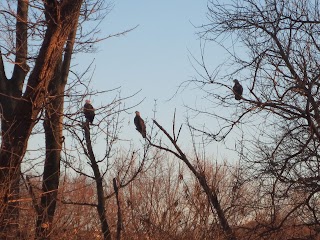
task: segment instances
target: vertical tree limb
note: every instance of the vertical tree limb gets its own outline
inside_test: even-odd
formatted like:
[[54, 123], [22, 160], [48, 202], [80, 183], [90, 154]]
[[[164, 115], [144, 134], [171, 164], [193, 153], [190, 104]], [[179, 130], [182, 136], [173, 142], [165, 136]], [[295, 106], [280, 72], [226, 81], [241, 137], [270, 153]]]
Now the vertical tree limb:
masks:
[[[83, 0], [64, 1], [61, 6], [58, 23], [48, 24], [43, 42], [36, 60], [34, 68], [29, 77], [26, 91], [18, 98], [14, 98], [9, 95], [1, 95], [0, 101], [3, 109], [2, 120], [2, 138], [0, 156], [0, 205], [5, 207], [0, 209], [0, 233], [5, 236], [17, 231], [18, 226], [17, 221], [13, 220], [18, 217], [13, 211], [18, 211], [16, 207], [10, 207], [7, 202], [17, 202], [12, 200], [17, 197], [17, 192], [13, 191], [19, 182], [21, 162], [25, 154], [29, 137], [37, 119], [39, 113], [43, 107], [49, 83], [52, 81], [56, 67], [59, 62], [66, 41], [74, 24], [75, 17], [79, 15], [80, 8]], [[12, 107], [4, 108], [4, 106], [8, 106], [12, 99], [17, 100], [14, 108]], [[10, 223], [16, 223], [14, 228], [9, 227]], [[20, 3], [25, 2], [21, 0]]]
[[73, 47], [74, 45], [78, 22], [79, 14], [75, 19], [73, 29], [72, 29], [68, 38], [65, 50], [64, 58], [57, 67], [55, 71], [55, 75], [48, 88], [49, 97], [49, 101], [46, 106], [44, 125], [46, 146], [46, 155], [44, 167], [43, 178], [41, 204], [40, 213], [38, 216], [36, 224], [36, 238], [40, 239], [44, 238], [49, 239], [52, 228], [52, 224], [56, 206], [59, 183], [61, 154], [63, 137], [63, 122], [64, 100], [64, 92], [68, 77]]
[[28, 12], [29, 0], [19, 0], [17, 4], [17, 10], [16, 33], [16, 53], [15, 64], [13, 72], [11, 84], [13, 85], [12, 90], [14, 91], [13, 94], [16, 97], [20, 97], [22, 93], [22, 89], [23, 83], [28, 72], [29, 68], [26, 61], [27, 60], [28, 46], [28, 37], [27, 33], [28, 27]]
[[113, 178], [113, 187], [115, 192], [117, 205], [117, 228], [116, 239], [119, 240], [121, 239], [122, 221], [122, 217], [120, 204], [119, 195], [119, 189], [118, 187], [116, 178]]
[[101, 227], [102, 232], [104, 237], [104, 240], [111, 240], [111, 234], [107, 220], [106, 215], [104, 196], [104, 192], [102, 178], [94, 153], [92, 147], [90, 135], [90, 131], [89, 122], [85, 122], [83, 128], [85, 133], [85, 137], [87, 149], [88, 158], [89, 158], [94, 175], [96, 184], [97, 196], [97, 209], [100, 221]]

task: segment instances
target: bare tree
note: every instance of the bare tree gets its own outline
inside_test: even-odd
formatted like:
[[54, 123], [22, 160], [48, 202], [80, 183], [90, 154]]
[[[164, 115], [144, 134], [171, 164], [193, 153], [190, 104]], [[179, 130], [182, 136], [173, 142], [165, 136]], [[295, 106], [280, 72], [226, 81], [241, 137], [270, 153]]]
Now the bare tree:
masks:
[[87, 121], [84, 125], [85, 138], [86, 142], [87, 150], [87, 155], [90, 161], [90, 164], [94, 173], [94, 178], [96, 182], [97, 198], [97, 209], [101, 225], [102, 232], [105, 240], [111, 240], [111, 234], [109, 226], [107, 220], [106, 216], [105, 197], [103, 185], [103, 178], [102, 176], [93, 151], [92, 146], [90, 135], [90, 133], [89, 122]]
[[215, 186], [210, 186], [204, 170], [201, 165], [201, 160], [196, 156], [197, 161], [193, 163], [180, 147], [177, 142], [180, 134], [181, 128], [176, 133], [175, 122], [175, 118], [174, 116], [173, 127], [173, 131], [171, 136], [156, 120], [153, 120], [154, 123], [166, 137], [173, 146], [174, 150], [167, 146], [162, 144], [160, 140], [159, 143], [154, 142], [150, 142], [151, 146], [155, 147], [161, 150], [163, 150], [172, 154], [182, 161], [188, 168], [192, 173], [192, 175], [196, 178], [207, 197], [209, 203], [212, 209], [212, 212], [217, 214], [218, 219], [222, 230], [224, 233], [226, 238], [230, 240], [235, 240], [236, 238], [234, 231], [230, 225], [226, 216], [220, 200], [218, 197], [218, 192]]
[[57, 65], [53, 80], [49, 85], [48, 89], [50, 101], [46, 103], [46, 107], [44, 125], [46, 145], [46, 157], [44, 165], [43, 180], [42, 187], [43, 193], [41, 198], [40, 211], [37, 221], [37, 237], [40, 238], [46, 237], [51, 231], [51, 225], [53, 220], [56, 204], [57, 193], [59, 184], [61, 151], [62, 149], [63, 138], [62, 131], [64, 104], [64, 93], [67, 82], [73, 47], [75, 40], [77, 25], [78, 21], [75, 21], [72, 31], [70, 33], [66, 47], [63, 61], [60, 60], [61, 63]]
[[[74, 143], [74, 147], [70, 149], [65, 149], [66, 157], [64, 161], [67, 167], [71, 168], [76, 173], [86, 177], [95, 183], [95, 200], [88, 202], [83, 201], [77, 202], [71, 199], [67, 200], [63, 200], [63, 203], [81, 205], [95, 207], [98, 213], [101, 229], [101, 233], [104, 239], [111, 239], [113, 234], [113, 226], [117, 226], [116, 237], [120, 238], [122, 228], [121, 211], [121, 193], [122, 189], [135, 180], [138, 175], [143, 169], [144, 163], [147, 156], [148, 148], [145, 148], [139, 162], [137, 162], [137, 155], [131, 148], [124, 154], [124, 150], [117, 146], [121, 142], [120, 133], [122, 128], [121, 114], [133, 107], [125, 107], [125, 102], [126, 98], [122, 98], [118, 95], [109, 103], [105, 105], [94, 105], [96, 115], [93, 123], [87, 120], [83, 121], [83, 108], [79, 106], [78, 102], [83, 102], [85, 95], [80, 94], [73, 97], [79, 101], [71, 101], [70, 112], [70, 117], [66, 123], [67, 129], [70, 134], [71, 139]], [[108, 202], [113, 200], [115, 196], [118, 215], [115, 219]], [[109, 96], [113, 91], [108, 91]], [[79, 162], [73, 160], [79, 158]], [[105, 143], [102, 148], [101, 143]]]
[[[63, 128], [64, 98], [72, 54], [79, 51], [84, 52], [94, 51], [93, 44], [111, 36], [96, 38], [98, 29], [92, 25], [90, 29], [86, 29], [84, 23], [88, 21], [101, 21], [109, 10], [109, 5], [100, 0], [96, 1], [87, 0], [83, 1], [48, 1], [44, 2], [33, 0], [26, 0], [14, 2], [6, 1], [1, 1], [1, 16], [0, 20], [3, 27], [1, 31], [0, 91], [2, 140], [0, 158], [1, 199], [0, 206], [1, 231], [5, 237], [9, 237], [8, 233], [19, 234], [12, 230], [18, 226], [18, 202], [20, 168], [22, 160], [27, 150], [27, 143], [34, 127], [38, 121], [44, 119], [44, 127], [46, 142], [46, 153], [43, 177], [43, 192], [38, 209], [36, 238], [48, 238], [51, 231], [51, 226], [55, 210], [57, 193], [59, 182], [61, 151], [64, 138], [62, 132]], [[13, 65], [13, 73], [10, 79], [5, 75]]]
[[[259, 203], [268, 213], [266, 218], [260, 221], [261, 235], [266, 237], [285, 228], [286, 224], [293, 226], [300, 225], [309, 228], [311, 235], [294, 235], [306, 239], [317, 236], [316, 228], [319, 224], [319, 210], [314, 204], [319, 201], [319, 125], [319, 48], [320, 6], [318, 1], [273, 1], [269, 0], [259, 1], [252, 0], [223, 2], [210, 0], [208, 6], [208, 23], [201, 26], [200, 35], [206, 44], [214, 43], [224, 47], [229, 57], [211, 73], [210, 67], [205, 58], [206, 51], [203, 47], [201, 59], [196, 61], [201, 70], [196, 67], [200, 77], [188, 82], [197, 84], [210, 102], [210, 109], [192, 109], [200, 115], [216, 119], [220, 128], [207, 127], [203, 129], [193, 124], [193, 129], [206, 136], [209, 141], [220, 141], [231, 135], [231, 131], [240, 133], [239, 150], [240, 157], [245, 160], [252, 171], [252, 178], [260, 178]], [[244, 89], [240, 101], [235, 100], [232, 85], [232, 79], [239, 79]], [[261, 212], [257, 210], [256, 214], [261, 216]]]
[[[82, 0], [76, 1], [64, 1], [62, 5], [57, 2], [51, 1], [44, 3], [43, 8], [45, 19], [45, 33], [30, 75], [27, 75], [29, 68], [27, 64], [28, 54], [28, 13], [29, 1], [17, 1], [17, 13], [12, 16], [16, 21], [15, 47], [9, 50], [9, 47], [1, 46], [8, 52], [13, 53], [15, 57], [14, 61], [15, 65], [11, 79], [7, 79], [3, 59], [5, 53], [1, 52], [0, 70], [1, 68], [1, 96], [0, 98], [2, 109], [1, 119], [2, 137], [0, 157], [0, 162], [1, 202], [2, 210], [0, 214], [1, 221], [1, 233], [8, 237], [12, 234], [16, 234], [18, 209], [15, 207], [16, 203], [18, 185], [20, 174], [20, 165], [26, 151], [28, 139], [42, 109], [48, 92], [48, 87], [53, 80], [54, 73], [63, 52], [65, 44], [77, 20], [80, 10], [82, 4]], [[8, 19], [12, 17], [10, 12], [3, 11], [4, 15], [8, 14]], [[23, 86], [26, 86], [25, 91], [23, 91]]]

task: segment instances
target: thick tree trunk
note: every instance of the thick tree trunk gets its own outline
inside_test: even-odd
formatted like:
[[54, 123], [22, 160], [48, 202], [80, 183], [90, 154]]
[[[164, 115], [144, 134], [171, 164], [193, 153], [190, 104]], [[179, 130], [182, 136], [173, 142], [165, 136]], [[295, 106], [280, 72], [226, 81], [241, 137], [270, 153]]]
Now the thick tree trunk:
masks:
[[96, 183], [97, 195], [97, 209], [100, 221], [101, 228], [104, 238], [104, 240], [111, 240], [111, 234], [107, 221], [105, 207], [104, 191], [103, 186], [102, 177], [100, 172], [99, 167], [95, 159], [95, 155], [94, 155], [91, 143], [90, 132], [89, 122], [87, 121], [84, 125], [84, 129], [87, 148], [88, 154], [91, 164], [91, 166], [93, 170]]
[[[10, 148], [12, 138], [17, 140], [20, 147], [22, 143], [19, 141], [20, 135], [16, 130], [13, 136], [9, 136], [8, 132], [15, 119], [23, 116], [15, 116], [13, 113], [20, 97], [22, 94], [22, 86], [26, 75], [29, 69], [26, 63], [28, 47], [27, 34], [28, 1], [19, 0], [17, 3], [16, 37], [16, 55], [15, 60], [16, 64], [13, 70], [12, 78], [8, 80], [5, 73], [2, 57], [1, 54], [0, 65], [0, 88], [1, 118], [1, 134], [2, 138], [0, 154], [0, 236], [1, 239], [15, 239], [20, 238], [19, 229], [19, 208], [18, 204], [19, 194], [20, 166], [17, 166], [16, 161], [11, 161], [11, 157], [13, 152]], [[7, 231], [2, 231], [3, 229], [7, 229]], [[5, 184], [9, 182], [11, 184]]]
[[42, 189], [43, 192], [41, 197], [40, 208], [40, 212], [36, 224], [36, 239], [48, 239], [52, 229], [52, 223], [56, 207], [56, 201], [59, 184], [61, 151], [62, 147], [62, 132], [63, 110], [64, 98], [63, 100], [64, 85], [57, 85], [57, 88], [49, 95], [56, 96], [50, 103], [47, 103], [46, 108], [44, 124], [46, 149], [46, 156], [44, 166]]
[[64, 94], [65, 88], [67, 81], [75, 39], [78, 21], [75, 21], [74, 26], [70, 34], [66, 46], [63, 62], [57, 66], [54, 79], [49, 85], [48, 91], [50, 95], [49, 99], [53, 100], [46, 104], [46, 108], [44, 125], [46, 146], [46, 157], [44, 167], [42, 189], [43, 193], [41, 197], [40, 210], [36, 224], [36, 239], [50, 239], [50, 234], [52, 230], [52, 224], [56, 207], [57, 197], [59, 185], [60, 169], [61, 155], [63, 139], [63, 128]]
[[[45, 4], [45, 10], [48, 24], [43, 43], [41, 47], [33, 70], [29, 77], [26, 92], [22, 95], [21, 91], [26, 72], [25, 66], [22, 61], [25, 57], [23, 51], [16, 55], [17, 63], [13, 73], [13, 79], [9, 80], [5, 78], [4, 66], [1, 58], [0, 65], [0, 98], [2, 110], [2, 138], [0, 154], [0, 233], [2, 238], [10, 239], [10, 235], [17, 231], [18, 224], [17, 219], [18, 208], [15, 207], [17, 195], [17, 186], [20, 176], [20, 168], [21, 162], [25, 154], [29, 137], [36, 121], [39, 113], [43, 107], [49, 83], [52, 81], [55, 70], [64, 48], [65, 43], [70, 32], [79, 13], [82, 2], [81, 0], [64, 1], [64, 5], [58, 5], [56, 1]], [[17, 37], [24, 36], [23, 31], [24, 24], [20, 24], [24, 19], [17, 18]], [[21, 8], [21, 12], [27, 14], [27, 7], [28, 1], [22, 0], [18, 0], [18, 9]], [[22, 49], [27, 44], [20, 39], [17, 43], [17, 50], [20, 43]], [[4, 105], [8, 103], [11, 103], [11, 108]], [[13, 222], [15, 229], [10, 227]], [[60, 9], [59, 14], [56, 14], [59, 7]], [[12, 239], [19, 239], [13, 236]], [[16, 93], [20, 93], [19, 97]]]

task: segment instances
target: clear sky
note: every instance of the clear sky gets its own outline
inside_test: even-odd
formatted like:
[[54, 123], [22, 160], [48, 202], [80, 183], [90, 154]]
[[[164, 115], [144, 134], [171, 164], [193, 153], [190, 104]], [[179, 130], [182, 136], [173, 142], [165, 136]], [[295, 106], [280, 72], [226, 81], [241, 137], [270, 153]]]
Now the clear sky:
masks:
[[[161, 102], [170, 98], [176, 91], [179, 84], [188, 79], [195, 74], [188, 59], [189, 54], [188, 49], [192, 52], [199, 52], [199, 42], [194, 25], [199, 25], [205, 22], [206, 8], [207, 0], [165, 0], [161, 1], [145, 0], [134, 1], [130, 0], [115, 0], [113, 9], [108, 16], [101, 27], [105, 35], [116, 33], [133, 27], [139, 25], [135, 30], [122, 37], [114, 38], [108, 40], [99, 45], [99, 52], [95, 54], [96, 60], [96, 73], [94, 78], [97, 84], [107, 88], [112, 87], [122, 86], [123, 91], [127, 93], [132, 93], [141, 89], [140, 96], [146, 98], [140, 107], [142, 114], [152, 109], [153, 99], [158, 99], [161, 107]], [[175, 106], [174, 102], [171, 106]]]
[[[109, 89], [121, 86], [122, 95], [130, 95], [141, 90], [137, 96], [127, 101], [127, 105], [133, 105], [144, 99], [140, 105], [125, 116], [125, 129], [128, 139], [132, 138], [135, 142], [141, 140], [141, 136], [136, 131], [133, 123], [134, 111], [139, 110], [142, 116], [150, 125], [153, 114], [154, 102], [156, 98], [158, 105], [157, 119], [163, 126], [171, 129], [172, 118], [175, 107], [177, 110], [177, 120], [180, 124], [185, 121], [186, 111], [183, 104], [194, 105], [198, 98], [202, 98], [200, 92], [190, 88], [183, 91], [176, 95], [172, 100], [168, 101], [174, 94], [182, 82], [188, 80], [197, 74], [190, 63], [189, 58], [192, 54], [199, 57], [200, 43], [195, 26], [207, 23], [206, 15], [207, 9], [207, 0], [130, 0], [115, 0], [113, 9], [101, 25], [102, 35], [114, 34], [139, 25], [136, 29], [124, 36], [109, 39], [99, 44], [97, 53], [86, 55], [86, 59], [82, 59], [82, 63], [87, 64], [94, 58], [96, 69], [92, 79], [95, 87], [101, 89]], [[222, 54], [214, 48], [207, 60], [214, 67], [218, 64]], [[93, 104], [97, 106], [104, 101], [103, 97], [92, 99]], [[225, 154], [220, 151], [221, 156]]]

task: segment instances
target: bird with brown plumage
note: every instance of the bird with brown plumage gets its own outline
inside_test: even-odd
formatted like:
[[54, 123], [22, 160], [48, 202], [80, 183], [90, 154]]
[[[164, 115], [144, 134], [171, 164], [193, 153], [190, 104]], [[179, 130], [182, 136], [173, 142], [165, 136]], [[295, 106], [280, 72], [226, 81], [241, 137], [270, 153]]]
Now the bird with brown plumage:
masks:
[[144, 139], [145, 137], [146, 139], [146, 127], [143, 119], [141, 118], [140, 113], [141, 112], [137, 111], [135, 113], [136, 115], [134, 119], [134, 123], [136, 127], [136, 130], [140, 132]]
[[236, 100], [241, 100], [243, 91], [243, 87], [242, 86], [236, 78], [234, 81], [233, 79], [234, 83], [233, 90], [235, 97]]
[[90, 100], [86, 100], [83, 108], [83, 112], [85, 116], [87, 122], [88, 122], [92, 124], [95, 116], [95, 110], [91, 104]]

